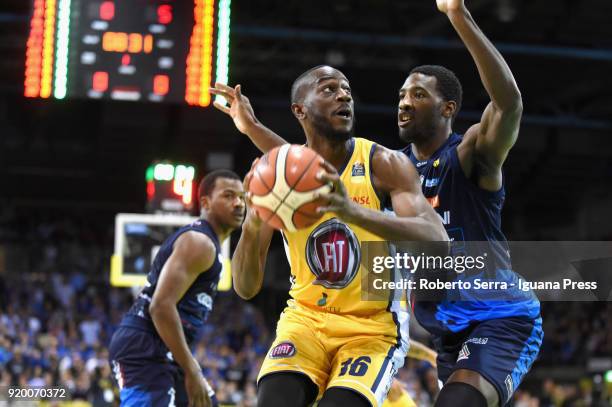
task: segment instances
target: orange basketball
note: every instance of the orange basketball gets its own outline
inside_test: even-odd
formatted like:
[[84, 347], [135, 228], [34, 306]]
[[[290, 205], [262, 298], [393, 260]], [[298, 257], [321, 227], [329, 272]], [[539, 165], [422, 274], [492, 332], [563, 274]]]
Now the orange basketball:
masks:
[[270, 151], [261, 158], [253, 170], [253, 174], [248, 186], [252, 206], [263, 220], [276, 229], [292, 231], [310, 226], [322, 216], [316, 212], [319, 206], [323, 206], [327, 204], [325, 200], [313, 198], [318, 193], [329, 193], [332, 189], [331, 185], [317, 181], [316, 176], [323, 169], [321, 165], [322, 157], [313, 150], [305, 146], [285, 144]]

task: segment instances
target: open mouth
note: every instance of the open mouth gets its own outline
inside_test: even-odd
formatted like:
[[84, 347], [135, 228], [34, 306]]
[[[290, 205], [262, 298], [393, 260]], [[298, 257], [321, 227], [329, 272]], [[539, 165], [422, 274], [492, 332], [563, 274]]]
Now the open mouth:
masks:
[[401, 128], [402, 127], [412, 122], [414, 118], [412, 115], [407, 112], [400, 112], [398, 115], [398, 124]]
[[348, 120], [349, 119], [352, 117], [352, 113], [351, 109], [347, 108], [343, 108], [338, 110], [335, 112], [335, 115], [343, 118]]

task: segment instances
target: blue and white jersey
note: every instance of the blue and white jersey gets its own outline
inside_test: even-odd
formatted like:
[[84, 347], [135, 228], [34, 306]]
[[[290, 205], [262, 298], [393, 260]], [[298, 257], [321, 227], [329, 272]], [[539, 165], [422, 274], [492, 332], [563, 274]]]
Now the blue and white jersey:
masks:
[[470, 273], [459, 277], [466, 280], [483, 279], [493, 281], [506, 282], [508, 286], [502, 298], [492, 298], [483, 290], [473, 289], [466, 293], [461, 292], [461, 298], [470, 300], [454, 301], [447, 298], [437, 302], [415, 301], [414, 311], [418, 321], [432, 333], [458, 332], [466, 328], [473, 322], [500, 318], [515, 317], [535, 318], [539, 316], [540, 308], [539, 301], [531, 291], [523, 291], [519, 289], [518, 276], [512, 269], [508, 245], [501, 228], [501, 212], [505, 197], [505, 191], [503, 186], [497, 191], [488, 191], [478, 187], [476, 181], [467, 178], [459, 162], [457, 148], [463, 137], [453, 132], [446, 141], [428, 160], [420, 161], [414, 156], [410, 144], [401, 151], [410, 158], [420, 175], [423, 193], [441, 218], [452, 243], [453, 251], [461, 250], [464, 242], [486, 242], [475, 246], [486, 247], [490, 268], [479, 274]]
[[180, 235], [186, 232], [191, 231], [202, 233], [209, 237], [215, 246], [216, 252], [215, 261], [209, 269], [202, 271], [178, 303], [177, 307], [187, 342], [191, 343], [196, 337], [199, 330], [204, 324], [213, 307], [213, 301], [216, 295], [222, 267], [220, 255], [221, 251], [220, 245], [217, 235], [206, 220], [200, 219], [191, 224], [180, 228], [162, 244], [154, 260], [147, 278], [147, 283], [122, 321], [121, 326], [148, 326], [152, 328], [153, 324], [149, 312], [149, 306], [154, 293], [163, 267], [173, 251], [173, 245]]

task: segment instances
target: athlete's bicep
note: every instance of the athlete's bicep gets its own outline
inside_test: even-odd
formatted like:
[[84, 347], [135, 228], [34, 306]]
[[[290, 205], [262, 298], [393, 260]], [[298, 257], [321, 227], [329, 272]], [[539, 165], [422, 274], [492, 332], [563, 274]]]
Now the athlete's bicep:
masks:
[[435, 213], [423, 195], [421, 190], [420, 179], [415, 168], [406, 155], [400, 152], [390, 150], [383, 148], [375, 153], [373, 159], [373, 169], [375, 173], [379, 188], [389, 195], [393, 209], [397, 216], [410, 217], [431, 215], [435, 216]]
[[505, 160], [509, 151], [515, 143], [518, 136], [519, 129], [522, 112], [522, 107], [509, 111], [505, 111], [498, 108], [491, 101], [484, 111], [479, 125], [473, 127], [476, 134], [475, 152], [479, 159], [486, 165], [492, 169], [500, 168]]
[[179, 301], [201, 272], [208, 269], [213, 263], [216, 257], [216, 249], [213, 242], [204, 234], [190, 231], [184, 233], [178, 237], [174, 244], [172, 253], [164, 265], [161, 271], [157, 286], [154, 293], [152, 301], [152, 306], [162, 303], [175, 304]]

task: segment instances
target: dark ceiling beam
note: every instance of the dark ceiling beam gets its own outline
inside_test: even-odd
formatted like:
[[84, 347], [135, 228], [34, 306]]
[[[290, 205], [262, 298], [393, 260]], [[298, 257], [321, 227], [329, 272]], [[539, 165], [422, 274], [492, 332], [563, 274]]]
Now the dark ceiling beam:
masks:
[[[433, 49], [465, 49], [464, 45], [458, 40], [451, 40], [440, 37], [411, 37], [392, 35], [367, 34], [351, 32], [339, 32], [322, 30], [298, 29], [283, 27], [270, 27], [237, 25], [232, 28], [232, 34], [238, 36], [252, 38], [256, 37], [261, 38], [310, 41], [330, 43], [336, 43], [340, 42], [350, 44], [376, 46], [400, 46]], [[592, 49], [558, 46], [543, 46], [515, 43], [496, 42], [495, 44], [499, 51], [505, 54], [516, 54], [543, 57], [556, 57], [604, 61], [612, 61], [612, 49]]]

